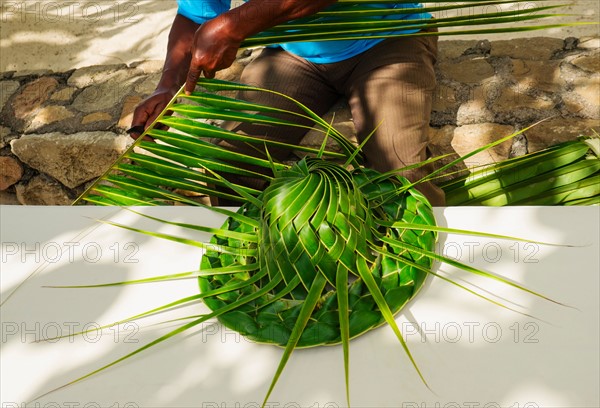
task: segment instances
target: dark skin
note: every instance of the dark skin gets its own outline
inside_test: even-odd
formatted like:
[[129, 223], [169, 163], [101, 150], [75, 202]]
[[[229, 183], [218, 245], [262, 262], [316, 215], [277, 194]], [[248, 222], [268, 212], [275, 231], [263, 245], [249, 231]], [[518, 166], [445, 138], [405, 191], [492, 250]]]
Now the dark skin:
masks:
[[[310, 15], [336, 2], [336, 0], [250, 0], [242, 5], [222, 14], [204, 24], [199, 25], [180, 15], [176, 16], [169, 34], [168, 49], [162, 76], [155, 91], [137, 107], [133, 115], [132, 126], [145, 130], [156, 118], [185, 82], [185, 92], [190, 95], [200, 77], [213, 78], [216, 72], [230, 66], [234, 61], [241, 43], [245, 38], [287, 21]], [[141, 131], [131, 133], [132, 138], [139, 138]]]

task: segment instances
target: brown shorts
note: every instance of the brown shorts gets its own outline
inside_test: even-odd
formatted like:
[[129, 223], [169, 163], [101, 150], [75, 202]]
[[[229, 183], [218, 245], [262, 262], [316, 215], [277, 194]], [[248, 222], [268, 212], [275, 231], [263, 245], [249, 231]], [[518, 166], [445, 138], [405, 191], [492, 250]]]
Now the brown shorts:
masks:
[[[267, 48], [243, 71], [241, 82], [284, 93], [301, 102], [319, 115], [325, 114], [332, 105], [343, 96], [349, 104], [359, 140], [376, 130], [363, 149], [369, 166], [381, 172], [396, 169], [425, 160], [432, 98], [436, 84], [434, 70], [437, 54], [437, 35], [417, 37], [401, 37], [384, 40], [362, 54], [340, 62], [325, 64], [316, 64], [278, 48]], [[290, 143], [298, 143], [307, 131], [301, 128], [278, 128], [235, 123], [226, 124], [229, 129]], [[298, 110], [296, 106], [289, 102], [269, 94], [244, 91], [240, 97], [264, 104], [274, 105], [290, 110]], [[429, 199], [433, 205], [444, 205], [443, 191], [429, 183], [422, 183], [418, 187]], [[419, 169], [401, 174], [414, 181], [426, 174], [425, 170]], [[288, 151], [273, 151], [268, 152], [279, 160], [285, 159]], [[243, 146], [229, 146], [233, 149], [253, 154], [258, 152]], [[254, 184], [250, 179], [245, 184]]]

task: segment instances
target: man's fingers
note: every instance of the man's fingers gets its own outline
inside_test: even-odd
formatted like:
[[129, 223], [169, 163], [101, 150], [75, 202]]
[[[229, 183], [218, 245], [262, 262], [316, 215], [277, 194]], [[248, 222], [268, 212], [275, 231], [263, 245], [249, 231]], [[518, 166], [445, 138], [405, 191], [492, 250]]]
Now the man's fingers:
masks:
[[138, 106], [134, 112], [132, 120], [131, 127], [127, 132], [131, 137], [135, 139], [139, 138], [146, 128], [148, 126], [156, 119], [164, 107], [162, 103], [158, 100], [154, 100], [150, 99]]
[[143, 132], [145, 128], [146, 123], [148, 123], [149, 115], [144, 106], [139, 106], [135, 109], [131, 124], [131, 128], [127, 130], [127, 134], [128, 132], [132, 138], [137, 139]]
[[[143, 127], [141, 126], [133, 126], [133, 127], [127, 130], [126, 133], [127, 133], [135, 140], [137, 140], [141, 135], [144, 131]], [[153, 141], [155, 140], [151, 137], [146, 135], [147, 136], [144, 136], [143, 140], [148, 141]]]
[[202, 72], [202, 70], [199, 66], [194, 66], [192, 62], [192, 65], [189, 70], [185, 86], [185, 91], [186, 95], [190, 95], [194, 90]]
[[144, 127], [140, 125], [136, 125], [134, 126], [133, 126], [127, 130], [126, 129], [126, 133], [130, 134], [132, 137], [136, 138], [144, 131]]

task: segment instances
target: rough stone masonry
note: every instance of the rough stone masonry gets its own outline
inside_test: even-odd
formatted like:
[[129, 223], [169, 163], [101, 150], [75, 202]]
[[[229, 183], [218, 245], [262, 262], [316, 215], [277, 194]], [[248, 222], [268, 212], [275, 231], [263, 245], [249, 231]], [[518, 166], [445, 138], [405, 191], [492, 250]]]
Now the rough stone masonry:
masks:
[[[545, 119], [550, 118], [512, 140], [471, 158], [465, 163], [467, 167], [489, 163], [535, 151], [563, 141], [600, 131], [600, 37], [558, 39], [538, 37], [500, 41], [441, 41], [437, 73], [438, 85], [435, 93], [430, 132], [433, 153], [437, 155], [449, 153], [463, 155], [478, 147]], [[162, 61], [145, 61], [126, 65], [92, 66], [64, 72], [0, 72], [0, 204], [68, 205], [125, 150], [132, 140], [123, 132], [129, 125], [134, 107], [155, 89], [162, 66]], [[345, 101], [340, 101], [327, 115], [327, 119], [335, 118], [334, 126], [352, 138], [354, 129]], [[242, 69], [256, 55], [256, 51], [242, 51], [233, 66], [219, 73], [219, 79], [237, 80]], [[318, 132], [309, 132], [302, 143], [317, 146], [322, 142]]]

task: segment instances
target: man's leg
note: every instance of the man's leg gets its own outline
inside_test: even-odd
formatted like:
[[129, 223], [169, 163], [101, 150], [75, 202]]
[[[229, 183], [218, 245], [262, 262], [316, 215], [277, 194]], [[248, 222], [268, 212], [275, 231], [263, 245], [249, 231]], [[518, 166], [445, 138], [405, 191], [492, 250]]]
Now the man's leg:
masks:
[[[318, 66], [279, 49], [266, 49], [244, 69], [240, 81], [245, 84], [268, 89], [283, 93], [299, 101], [319, 115], [325, 114], [339, 96], [325, 81]], [[245, 134], [293, 144], [297, 144], [306, 133], [308, 129], [288, 126], [270, 126], [233, 122], [223, 125], [226, 129]], [[299, 113], [303, 113], [295, 104], [287, 99], [269, 93], [253, 91], [241, 91], [237, 97], [256, 103], [276, 107]], [[233, 151], [266, 158], [266, 153], [256, 150], [261, 146], [249, 146], [241, 143], [221, 142], [220, 144]], [[263, 189], [265, 185], [264, 180], [238, 177], [228, 175], [227, 178], [234, 182], [258, 189]], [[269, 154], [276, 160], [281, 161], [286, 159], [290, 154], [289, 150], [269, 148]], [[313, 122], [290, 115], [279, 115], [279, 117], [307, 126], [312, 126]], [[258, 172], [264, 169], [252, 168]], [[222, 205], [229, 204], [221, 200]]]
[[[437, 52], [437, 37], [420, 37], [385, 40], [363, 54], [346, 86], [346, 90], [359, 140], [362, 140], [378, 127], [375, 133], [367, 143], [364, 149], [369, 165], [375, 169], [382, 172], [393, 170], [425, 160], [427, 156], [426, 150], [428, 143], [429, 123], [432, 99], [435, 87], [435, 77], [434, 68]], [[421, 183], [416, 187], [426, 195], [432, 205], [441, 206], [445, 204], [444, 195], [441, 189], [430, 183]], [[416, 181], [428, 173], [428, 169], [418, 168], [401, 174], [410, 180]]]

